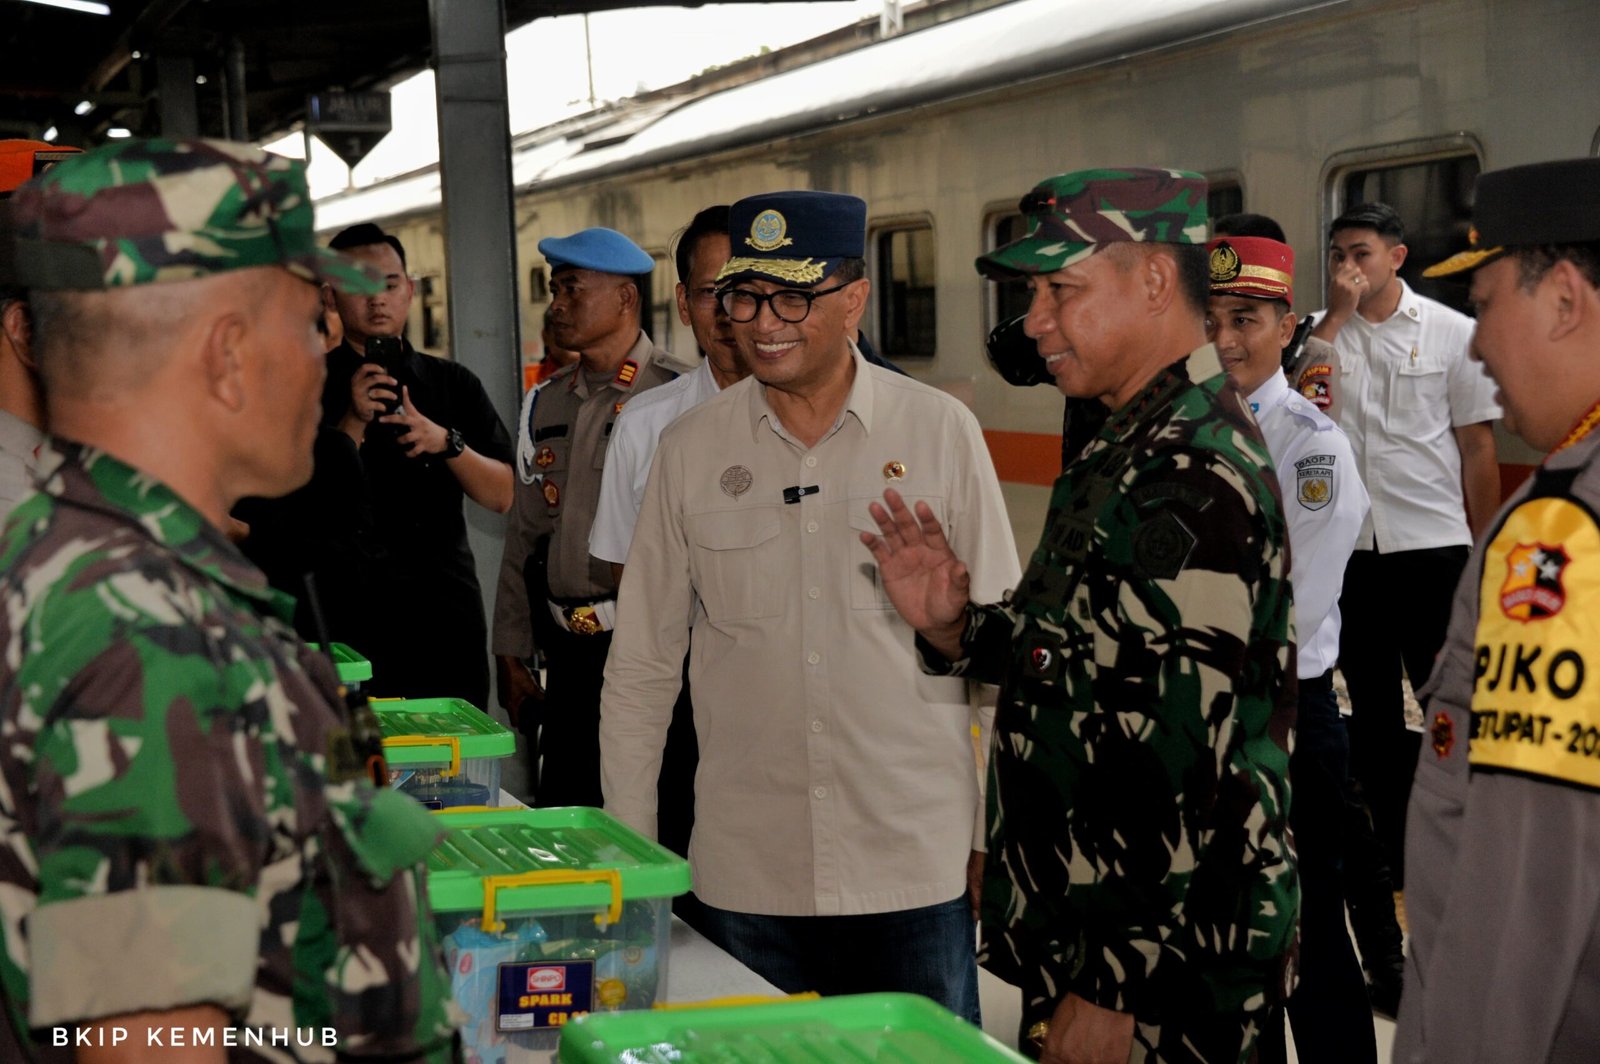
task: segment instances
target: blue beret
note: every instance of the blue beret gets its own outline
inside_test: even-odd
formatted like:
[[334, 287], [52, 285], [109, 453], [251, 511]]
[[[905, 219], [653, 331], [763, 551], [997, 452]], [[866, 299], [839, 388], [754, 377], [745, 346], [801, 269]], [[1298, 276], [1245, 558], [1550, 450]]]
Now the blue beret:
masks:
[[594, 226], [565, 237], [548, 237], [539, 241], [537, 248], [549, 263], [552, 273], [563, 268], [579, 268], [620, 275], [633, 276], [651, 272], [654, 266], [653, 259], [625, 235], [608, 228]]

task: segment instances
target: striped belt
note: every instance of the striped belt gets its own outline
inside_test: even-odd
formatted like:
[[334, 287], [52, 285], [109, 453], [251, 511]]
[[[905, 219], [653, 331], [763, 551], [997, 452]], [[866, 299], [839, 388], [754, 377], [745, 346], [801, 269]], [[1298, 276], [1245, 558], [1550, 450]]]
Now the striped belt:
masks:
[[616, 606], [614, 599], [603, 599], [591, 603], [574, 606], [563, 606], [552, 601], [546, 602], [555, 622], [576, 635], [592, 635], [613, 630], [615, 626]]

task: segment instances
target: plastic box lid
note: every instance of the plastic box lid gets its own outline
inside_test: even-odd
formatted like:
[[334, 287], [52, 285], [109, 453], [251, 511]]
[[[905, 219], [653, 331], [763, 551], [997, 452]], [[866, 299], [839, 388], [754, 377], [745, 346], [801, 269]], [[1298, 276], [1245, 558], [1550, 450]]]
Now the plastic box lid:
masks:
[[484, 911], [487, 926], [493, 914], [544, 912], [566, 909], [593, 910], [611, 905], [610, 921], [615, 922], [623, 900], [675, 897], [690, 890], [692, 883], [689, 863], [596, 808], [466, 808], [441, 810], [435, 814], [449, 832], [428, 857], [428, 897], [435, 912]]
[[[371, 661], [347, 645], [339, 642], [331, 642], [330, 647], [339, 680], [344, 683], [360, 683], [370, 680], [374, 674]], [[310, 643], [311, 649], [320, 652], [322, 647], [316, 643]]]
[[514, 733], [466, 701], [449, 698], [425, 699], [373, 699], [370, 704], [380, 724], [385, 758], [392, 767], [410, 767], [437, 764], [442, 761], [505, 757], [515, 753], [516, 741]]
[[826, 1062], [850, 1064], [1011, 1064], [1026, 1059], [923, 996], [908, 994], [880, 993], [721, 1008], [590, 1013], [564, 1026], [559, 1045], [559, 1062], [566, 1064], [779, 1064]]

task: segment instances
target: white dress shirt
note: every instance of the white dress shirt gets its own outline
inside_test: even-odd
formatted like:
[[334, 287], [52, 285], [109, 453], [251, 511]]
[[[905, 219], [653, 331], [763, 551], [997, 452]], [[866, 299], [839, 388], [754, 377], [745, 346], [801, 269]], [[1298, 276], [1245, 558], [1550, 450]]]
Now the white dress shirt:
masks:
[[973, 746], [968, 681], [922, 674], [910, 628], [889, 603], [861, 531], [877, 531], [867, 507], [888, 485], [931, 506], [969, 570], [974, 601], [995, 601], [1021, 574], [1000, 487], [975, 417], [956, 399], [904, 376], [866, 364], [856, 352], [854, 383], [836, 425], [810, 449], [786, 433], [758, 381], [750, 377], [680, 417], [663, 433], [624, 573], [601, 707], [602, 779], [608, 811], [653, 837], [656, 827], [656, 781], [686, 649], [700, 754], [696, 783], [696, 821], [689, 853], [697, 896], [714, 907], [767, 915], [841, 915], [898, 911], [947, 902], [964, 894], [967, 856], [982, 840], [981, 792]]
[[589, 553], [597, 559], [618, 564], [625, 563], [661, 432], [684, 413], [721, 392], [708, 359], [702, 358], [698, 368], [629, 401], [614, 423], [605, 459], [598, 507], [589, 538]]
[[1345, 568], [1370, 507], [1368, 494], [1357, 471], [1349, 438], [1312, 402], [1293, 390], [1282, 373], [1275, 373], [1248, 398], [1278, 473], [1290, 548], [1290, 577], [1294, 598], [1295, 631], [1298, 645], [1297, 674], [1302, 679], [1319, 677], [1336, 663], [1339, 647], [1340, 613], [1338, 604]]
[[1348, 435], [1362, 480], [1371, 497], [1371, 510], [1356, 547], [1389, 553], [1471, 543], [1461, 481], [1461, 457], [1452, 429], [1501, 417], [1492, 381], [1469, 355], [1473, 320], [1437, 302], [1417, 294], [1402, 282], [1402, 294], [1394, 314], [1376, 325], [1355, 314], [1342, 326], [1333, 344], [1340, 357], [1341, 426]]
[[0, 411], [0, 526], [4, 523], [20, 501], [34, 490], [33, 475], [37, 467], [37, 451], [44, 438], [42, 433], [32, 425], [5, 411]]

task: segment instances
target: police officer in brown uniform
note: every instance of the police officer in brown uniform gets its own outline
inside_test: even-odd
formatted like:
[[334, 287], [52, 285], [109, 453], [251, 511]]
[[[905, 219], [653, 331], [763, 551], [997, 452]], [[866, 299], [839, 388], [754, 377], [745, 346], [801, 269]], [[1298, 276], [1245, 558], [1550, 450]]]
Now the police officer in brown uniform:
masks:
[[[615, 419], [631, 396], [677, 376], [671, 358], [639, 327], [653, 259], [628, 238], [608, 228], [590, 228], [563, 238], [545, 238], [537, 246], [551, 266], [553, 299], [549, 313], [554, 341], [581, 356], [527, 394], [518, 422], [517, 487], [498, 581], [493, 628], [501, 704], [530, 741], [530, 766], [536, 769], [535, 806], [601, 805], [598, 734], [600, 688], [615, 619], [616, 582], [610, 564], [590, 557], [587, 544], [598, 504], [606, 447]], [[541, 686], [526, 663], [537, 649], [545, 656], [547, 689]]]

